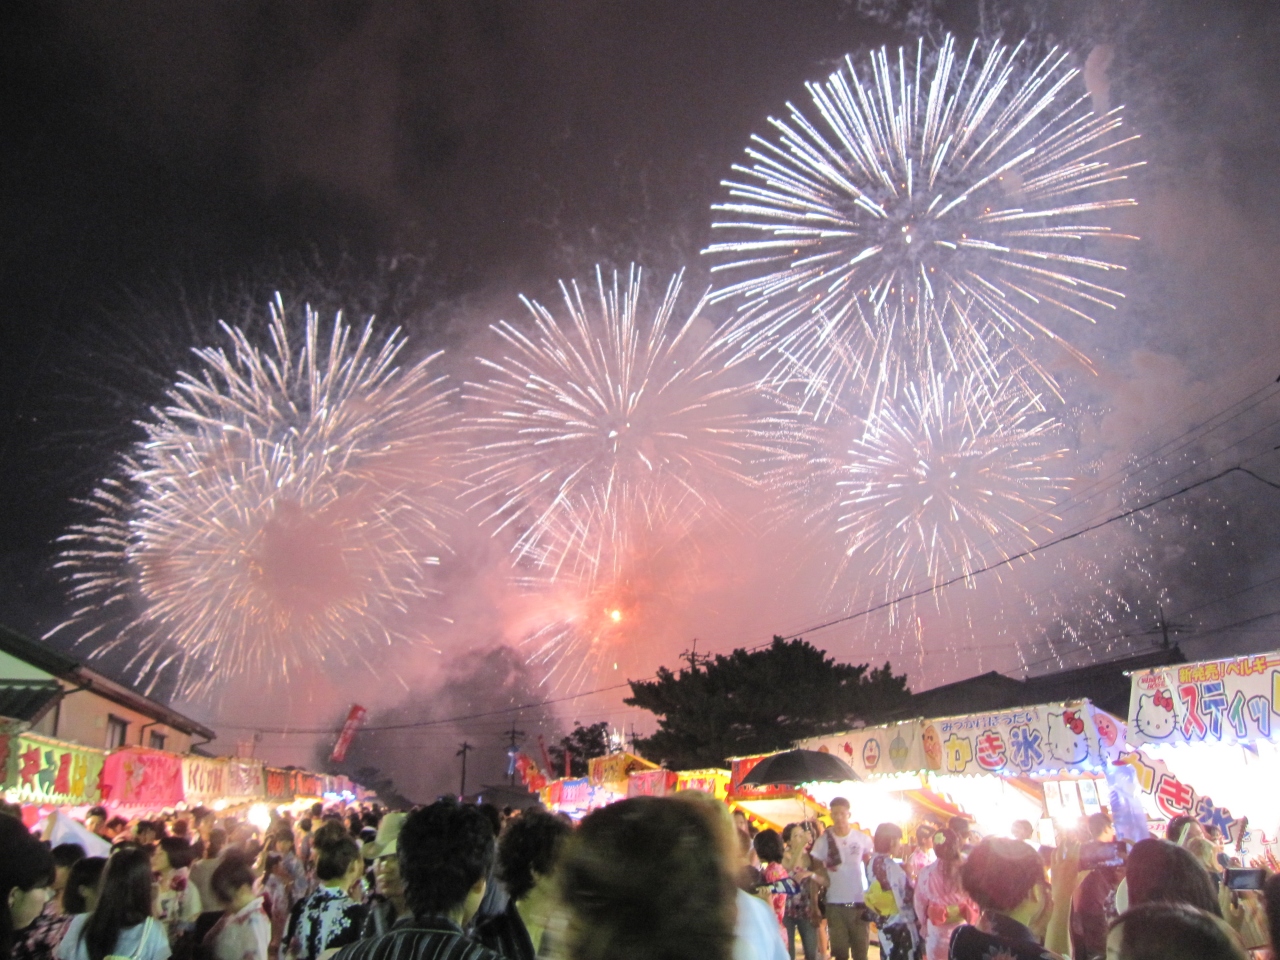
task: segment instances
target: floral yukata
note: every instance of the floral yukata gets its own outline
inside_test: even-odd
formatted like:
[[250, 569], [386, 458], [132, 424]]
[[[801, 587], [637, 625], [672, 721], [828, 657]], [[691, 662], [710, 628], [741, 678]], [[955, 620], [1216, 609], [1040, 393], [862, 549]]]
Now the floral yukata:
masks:
[[316, 960], [323, 951], [337, 947], [344, 947], [359, 940], [366, 907], [349, 898], [343, 890], [321, 886], [305, 899], [297, 903], [292, 910], [287, 931], [282, 946], [281, 955], [299, 960]]

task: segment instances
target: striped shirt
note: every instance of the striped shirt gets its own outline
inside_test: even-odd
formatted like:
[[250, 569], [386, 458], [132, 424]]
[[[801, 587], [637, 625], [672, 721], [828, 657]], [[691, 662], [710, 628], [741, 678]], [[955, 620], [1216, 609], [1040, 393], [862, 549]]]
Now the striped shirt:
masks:
[[430, 917], [420, 921], [409, 918], [398, 921], [391, 931], [378, 937], [363, 940], [345, 947], [334, 956], [333, 960], [502, 960], [500, 955], [464, 935], [460, 927], [449, 919], [441, 917]]

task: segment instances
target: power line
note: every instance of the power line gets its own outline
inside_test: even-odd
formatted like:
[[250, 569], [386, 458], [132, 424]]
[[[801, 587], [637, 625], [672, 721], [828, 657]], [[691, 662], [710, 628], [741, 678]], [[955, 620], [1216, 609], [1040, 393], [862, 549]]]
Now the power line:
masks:
[[[957, 583], [1000, 568], [1049, 548], [1080, 537], [1110, 524], [1127, 518], [1235, 473], [1242, 473], [1270, 487], [1280, 490], [1280, 485], [1251, 471], [1240, 464], [1073, 532], [1034, 546], [986, 566], [847, 615], [823, 622], [780, 639], [787, 640], [796, 639], [836, 625], [857, 619], [906, 601], [938, 592]], [[630, 687], [634, 684], [655, 680], [657, 675], [557, 698], [547, 699], [501, 709], [454, 717], [365, 727], [366, 732], [415, 729], [509, 714], [513, 712], [570, 701], [593, 695]], [[325, 734], [335, 732], [333, 727], [311, 729], [250, 727], [227, 724], [226, 729], [253, 729], [263, 733], [302, 734]], [[772, 640], [746, 649], [751, 652], [773, 644]]]
[[1127, 518], [1235, 473], [1242, 473], [1280, 491], [1280, 485], [1257, 474], [1241, 465], [1237, 465], [1098, 522], [1026, 549], [985, 566], [863, 609], [813, 626], [782, 639], [794, 639], [842, 623], [851, 621], [909, 600], [929, 595], [958, 583], [1027, 558], [1040, 551], [1077, 538], [1113, 523]]

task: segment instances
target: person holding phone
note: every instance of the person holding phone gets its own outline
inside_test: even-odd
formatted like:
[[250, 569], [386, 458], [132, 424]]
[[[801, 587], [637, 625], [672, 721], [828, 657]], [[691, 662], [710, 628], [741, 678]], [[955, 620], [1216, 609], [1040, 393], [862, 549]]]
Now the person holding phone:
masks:
[[[1081, 870], [1089, 869], [1073, 893], [1070, 920], [1070, 941], [1073, 960], [1099, 960], [1106, 957], [1106, 944], [1109, 927], [1118, 915], [1115, 901], [1117, 888], [1124, 877], [1124, 866], [1108, 862], [1107, 852], [1121, 853], [1124, 845], [1107, 847], [1116, 844], [1115, 829], [1109, 816], [1102, 811], [1088, 817], [1087, 824], [1092, 841], [1081, 853]], [[1103, 862], [1094, 866], [1085, 855], [1090, 852], [1096, 853]]]

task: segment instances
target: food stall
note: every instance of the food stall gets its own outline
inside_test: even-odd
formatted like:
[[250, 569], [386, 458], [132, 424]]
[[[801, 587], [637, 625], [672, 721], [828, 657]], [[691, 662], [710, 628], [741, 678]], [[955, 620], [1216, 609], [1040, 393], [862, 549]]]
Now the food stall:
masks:
[[1202, 823], [1216, 825], [1249, 862], [1273, 863], [1280, 854], [1280, 807], [1275, 800], [1276, 786], [1280, 781], [1280, 652], [1146, 669], [1131, 674], [1131, 693], [1126, 738], [1129, 748], [1116, 762], [1132, 769], [1146, 814], [1157, 825], [1183, 813], [1194, 816]]
[[1117, 753], [1122, 723], [1084, 699], [969, 715], [909, 720], [800, 741], [797, 747], [835, 753], [855, 770], [861, 781], [807, 784], [804, 792], [826, 806], [835, 795], [849, 798], [853, 817], [862, 829], [872, 831], [879, 822], [893, 822], [905, 827], [921, 820], [938, 823], [961, 812], [973, 820], [981, 834], [1008, 835], [1014, 820], [1029, 820], [1047, 845], [1055, 843], [1053, 826], [1075, 826], [1081, 818], [1109, 804], [1108, 764]]

